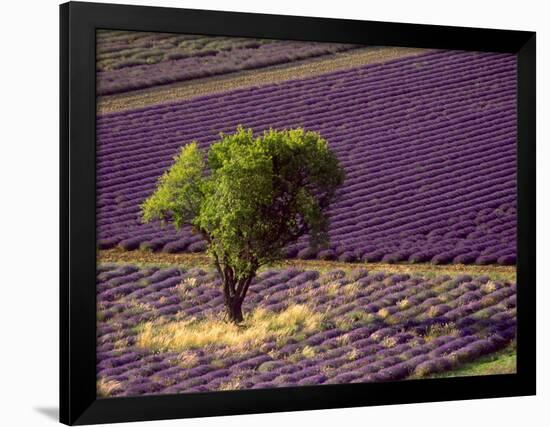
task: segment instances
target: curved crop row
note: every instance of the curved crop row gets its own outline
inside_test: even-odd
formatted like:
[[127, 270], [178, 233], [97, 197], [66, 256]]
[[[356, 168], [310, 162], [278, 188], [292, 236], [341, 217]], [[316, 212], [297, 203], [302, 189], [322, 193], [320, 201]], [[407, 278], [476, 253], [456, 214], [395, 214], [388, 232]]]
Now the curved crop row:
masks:
[[109, 31], [99, 31], [97, 42], [97, 95], [108, 95], [155, 86], [228, 73], [243, 70], [260, 68], [344, 51], [358, 47], [354, 45], [331, 43], [307, 42], [215, 36], [208, 36], [139, 32]]
[[[253, 341], [245, 341], [246, 331], [233, 331], [236, 336], [224, 335], [212, 342], [181, 341], [170, 344], [170, 336], [162, 336], [161, 344], [144, 340], [141, 334], [151, 324], [156, 332], [174, 325], [177, 330], [210, 321], [223, 311], [223, 298], [215, 273], [194, 268], [190, 270], [150, 268], [146, 269], [130, 266], [102, 265], [98, 272], [97, 294], [98, 308], [97, 351], [98, 392], [103, 396], [127, 396], [155, 393], [173, 393], [357, 382], [392, 381], [415, 377], [423, 377], [451, 369], [503, 348], [516, 338], [516, 284], [489, 280], [482, 276], [441, 276], [433, 278], [376, 272], [359, 269], [348, 272], [337, 270], [323, 273], [291, 269], [263, 271], [252, 286], [244, 309], [252, 317], [253, 307], [264, 315], [279, 320], [282, 334], [271, 332], [278, 327], [276, 322], [253, 337]], [[292, 318], [276, 317], [284, 313], [299, 313], [307, 308], [309, 327], [300, 329], [301, 324], [288, 325]]]
[[177, 232], [170, 228], [162, 230], [157, 224], [140, 224], [139, 205], [154, 189], [156, 180], [169, 165], [180, 146], [195, 139], [203, 149], [216, 140], [219, 131], [232, 132], [239, 123], [259, 131], [270, 128], [302, 127], [320, 132], [338, 156], [346, 172], [346, 181], [330, 211], [330, 246], [314, 252], [309, 249], [305, 238], [288, 248], [287, 257], [394, 262], [417, 262], [514, 265], [516, 261], [516, 61], [513, 55], [504, 54], [444, 51], [430, 53], [277, 84], [200, 97], [190, 100], [100, 116], [97, 125], [97, 220], [100, 248], [121, 247], [130, 250], [138, 248], [174, 252], [204, 250], [204, 243], [188, 229]]

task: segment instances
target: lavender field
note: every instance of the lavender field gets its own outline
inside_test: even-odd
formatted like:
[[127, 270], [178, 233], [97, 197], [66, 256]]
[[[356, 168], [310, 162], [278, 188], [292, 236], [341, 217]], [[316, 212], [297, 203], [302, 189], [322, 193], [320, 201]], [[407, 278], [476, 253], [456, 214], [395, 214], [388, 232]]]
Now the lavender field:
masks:
[[224, 74], [241, 70], [254, 69], [322, 56], [357, 48], [357, 46], [344, 44], [241, 38], [137, 32], [103, 31], [98, 33], [97, 70], [97, 95], [107, 95], [199, 78]]
[[[107, 397], [423, 379], [441, 376], [505, 374], [515, 371], [516, 313], [516, 56], [501, 53], [426, 50], [408, 51], [385, 47], [227, 37], [100, 30], [97, 34], [97, 96], [96, 207], [98, 263], [97, 272], [97, 396]], [[244, 321], [232, 323], [224, 314], [225, 289], [220, 270], [214, 268], [207, 241], [187, 225], [178, 231], [171, 223], [144, 222], [143, 203], [156, 191], [159, 178], [168, 172], [181, 148], [194, 141], [202, 153], [220, 139], [220, 133], [233, 133], [241, 125], [258, 135], [265, 130], [301, 129], [317, 132], [328, 144], [346, 175], [327, 211], [329, 243], [311, 249], [307, 234], [284, 247], [284, 258], [261, 267], [251, 282], [243, 307]]]
[[189, 269], [106, 265], [99, 267], [97, 288], [98, 310], [98, 391], [103, 396], [127, 396], [156, 393], [187, 393], [204, 391], [399, 380], [426, 377], [449, 370], [503, 348], [515, 339], [516, 317], [516, 287], [514, 283], [490, 280], [487, 276], [440, 276], [432, 278], [368, 271], [360, 268], [349, 271], [337, 270], [320, 273], [312, 270], [284, 269], [263, 271], [251, 288], [245, 310], [252, 312], [250, 328], [237, 330], [218, 319], [223, 303], [219, 280], [213, 272], [197, 268]]
[[302, 127], [317, 131], [326, 138], [345, 168], [347, 179], [331, 211], [331, 247], [315, 253], [308, 250], [306, 238], [288, 249], [288, 257], [331, 259], [350, 261], [416, 262], [515, 265], [516, 184], [515, 167], [516, 157], [515, 60], [514, 55], [453, 51], [432, 53], [284, 83], [196, 98], [192, 100], [100, 116], [97, 125], [98, 149], [98, 206], [99, 248], [104, 249], [117, 246], [130, 250], [138, 248], [171, 252], [204, 250], [204, 243], [188, 231], [177, 233], [159, 229], [158, 224], [142, 225], [139, 219], [139, 205], [153, 190], [157, 177], [166, 169], [180, 146], [195, 139], [202, 148], [208, 146], [221, 131], [230, 132], [243, 123], [257, 131], [269, 128]]

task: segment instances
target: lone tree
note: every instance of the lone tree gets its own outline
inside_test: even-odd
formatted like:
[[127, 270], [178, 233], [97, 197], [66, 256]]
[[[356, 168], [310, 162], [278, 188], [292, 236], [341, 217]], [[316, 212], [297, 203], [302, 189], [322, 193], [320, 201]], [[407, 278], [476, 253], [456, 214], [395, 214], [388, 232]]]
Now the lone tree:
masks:
[[222, 133], [219, 141], [211, 145], [208, 151], [207, 169], [202, 153], [195, 142], [185, 145], [174, 159], [174, 164], [159, 178], [156, 190], [141, 206], [144, 221], [160, 220], [172, 222], [176, 229], [188, 224], [206, 240], [209, 253], [222, 281], [224, 298], [228, 319], [236, 323], [243, 321], [242, 304], [248, 289], [260, 266], [282, 259], [285, 246], [308, 233], [313, 249], [328, 242], [328, 221], [326, 211], [338, 188], [343, 183], [344, 173], [336, 157], [319, 133], [298, 129], [277, 131], [273, 130], [266, 131], [260, 136], [254, 136], [251, 129], [244, 130], [240, 125], [234, 134], [226, 135]]

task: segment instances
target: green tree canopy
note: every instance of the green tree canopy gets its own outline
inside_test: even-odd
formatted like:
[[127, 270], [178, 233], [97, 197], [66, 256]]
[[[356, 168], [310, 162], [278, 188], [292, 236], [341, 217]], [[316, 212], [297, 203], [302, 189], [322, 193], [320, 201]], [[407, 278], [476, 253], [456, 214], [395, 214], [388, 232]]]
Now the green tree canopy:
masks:
[[211, 145], [208, 151], [207, 169], [203, 155], [195, 142], [184, 146], [170, 169], [159, 178], [156, 190], [142, 205], [143, 220], [147, 222], [152, 220], [171, 221], [177, 229], [188, 224], [204, 238], [224, 286], [224, 293], [229, 319], [238, 322], [242, 320], [241, 305], [250, 284], [260, 266], [281, 259], [285, 246], [308, 233], [312, 247], [328, 243], [328, 221], [326, 211], [338, 187], [343, 183], [344, 173], [336, 157], [319, 133], [297, 129], [277, 131], [271, 129], [256, 137], [251, 130], [239, 126], [234, 134], [221, 134], [221, 140]]

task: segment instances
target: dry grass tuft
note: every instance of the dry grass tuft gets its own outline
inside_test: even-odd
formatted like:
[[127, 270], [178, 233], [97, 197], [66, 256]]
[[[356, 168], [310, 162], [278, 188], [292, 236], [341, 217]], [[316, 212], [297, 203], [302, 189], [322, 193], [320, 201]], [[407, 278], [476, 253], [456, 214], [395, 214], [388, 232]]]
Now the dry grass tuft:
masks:
[[388, 308], [381, 308], [377, 313], [379, 317], [383, 319], [387, 318], [391, 314]]
[[239, 378], [234, 378], [229, 381], [222, 383], [218, 388], [218, 390], [222, 391], [237, 390], [240, 388], [241, 379]]
[[315, 349], [310, 346], [305, 346], [302, 350], [302, 355], [307, 358], [311, 358], [315, 356], [316, 352], [315, 353]]
[[324, 288], [326, 292], [326, 295], [330, 297], [334, 297], [338, 295], [341, 287], [338, 283], [332, 283], [325, 285]]
[[398, 306], [400, 310], [404, 310], [410, 307], [410, 302], [409, 300], [405, 298], [397, 302], [397, 306]]
[[340, 346], [344, 346], [350, 343], [350, 336], [347, 334], [343, 334], [345, 335], [341, 335], [336, 338], [337, 341]]
[[264, 342], [271, 339], [279, 340], [299, 334], [309, 333], [318, 330], [323, 319], [323, 315], [315, 313], [305, 305], [291, 305], [282, 312], [274, 313], [258, 307], [245, 321], [241, 326], [224, 322], [216, 318], [210, 318], [166, 323], [161, 325], [155, 322], [148, 322], [138, 327], [137, 346], [156, 351], [182, 351], [190, 349], [209, 347], [229, 346], [233, 349], [245, 349], [259, 346]]
[[438, 308], [435, 306], [431, 306], [433, 307], [430, 307], [427, 313], [427, 316], [431, 318], [437, 317], [439, 314]]
[[497, 290], [497, 285], [492, 281], [488, 281], [488, 282], [481, 286], [481, 289], [484, 293], [489, 294]]
[[189, 277], [185, 279], [182, 282], [175, 286], [176, 290], [178, 294], [182, 300], [187, 300], [189, 291], [196, 287], [197, 283], [197, 279], [193, 277]]
[[360, 353], [357, 348], [353, 347], [351, 351], [350, 352], [347, 356], [347, 360], [352, 361], [353, 361], [359, 358]]
[[437, 324], [430, 327], [426, 332], [424, 336], [425, 341], [429, 341], [435, 339], [442, 336], [448, 336], [459, 337], [459, 331], [453, 323], [447, 323], [442, 325]]
[[181, 366], [189, 369], [195, 367], [198, 363], [198, 357], [196, 354], [189, 352], [182, 352], [177, 356], [178, 364]]
[[97, 395], [100, 397], [107, 397], [111, 396], [114, 391], [118, 390], [121, 386], [120, 382], [113, 380], [109, 380], [105, 378], [100, 378], [97, 382], [96, 387]]
[[397, 340], [396, 338], [392, 336], [388, 336], [383, 338], [380, 343], [383, 347], [388, 348], [392, 348], [396, 346], [397, 344]]
[[361, 288], [360, 284], [356, 282], [352, 283], [343, 287], [343, 293], [347, 296], [354, 296], [358, 293], [360, 292]]

